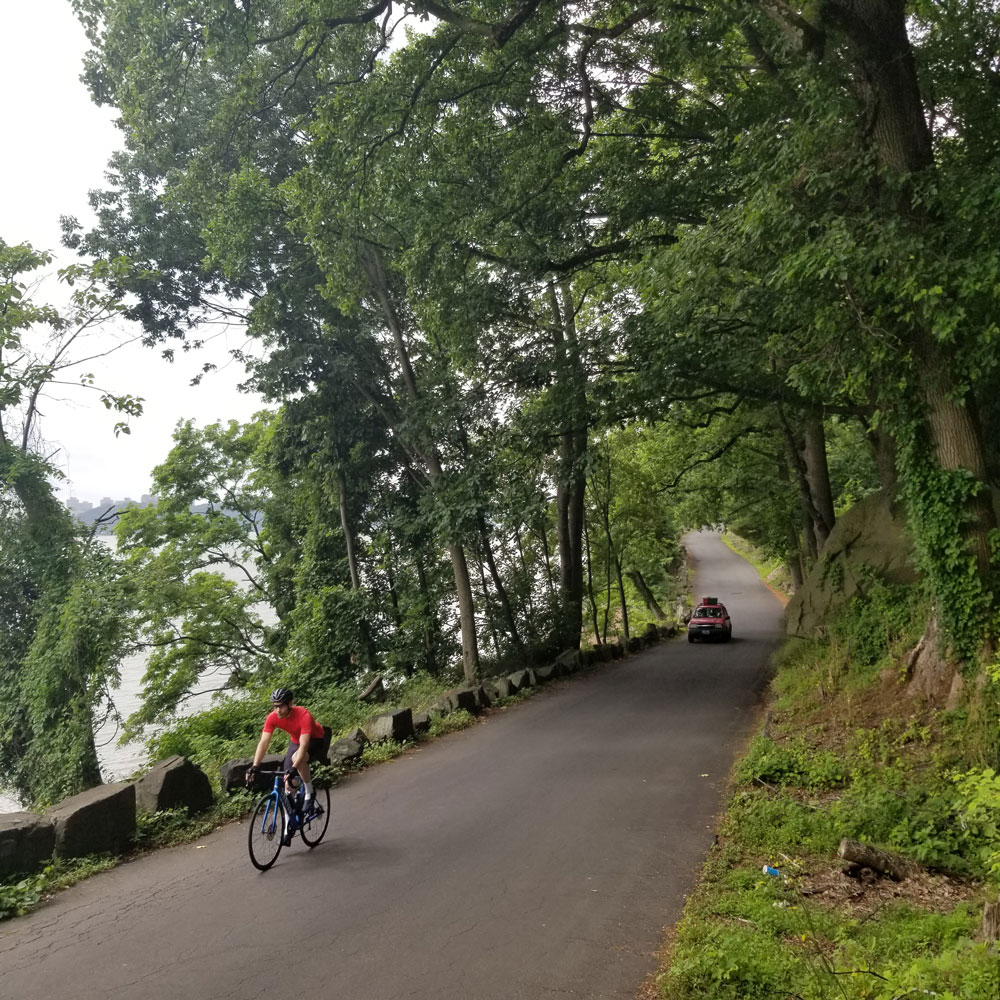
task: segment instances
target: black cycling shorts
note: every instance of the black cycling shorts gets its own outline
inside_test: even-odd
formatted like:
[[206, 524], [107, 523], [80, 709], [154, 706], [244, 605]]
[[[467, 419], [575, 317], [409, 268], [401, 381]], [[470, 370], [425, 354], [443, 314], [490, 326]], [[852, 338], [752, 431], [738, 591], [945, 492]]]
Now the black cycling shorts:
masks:
[[[326, 756], [326, 751], [327, 741], [326, 737], [311, 737], [309, 745], [309, 762], [311, 763]], [[292, 767], [292, 759], [299, 749], [299, 744], [291, 741], [284, 759], [283, 768], [286, 771]]]

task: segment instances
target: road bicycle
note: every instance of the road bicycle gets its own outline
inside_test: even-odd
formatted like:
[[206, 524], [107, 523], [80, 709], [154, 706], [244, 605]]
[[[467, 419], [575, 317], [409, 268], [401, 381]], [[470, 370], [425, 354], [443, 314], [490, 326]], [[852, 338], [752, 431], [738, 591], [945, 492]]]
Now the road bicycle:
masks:
[[330, 799], [328, 786], [315, 784], [308, 811], [303, 813], [304, 791], [301, 787], [288, 793], [288, 781], [299, 776], [294, 768], [286, 772], [280, 771], [274, 772], [273, 788], [258, 801], [251, 816], [248, 837], [249, 854], [252, 864], [261, 871], [266, 871], [275, 863], [283, 846], [289, 846], [297, 832], [310, 849], [319, 844], [327, 830], [330, 814]]

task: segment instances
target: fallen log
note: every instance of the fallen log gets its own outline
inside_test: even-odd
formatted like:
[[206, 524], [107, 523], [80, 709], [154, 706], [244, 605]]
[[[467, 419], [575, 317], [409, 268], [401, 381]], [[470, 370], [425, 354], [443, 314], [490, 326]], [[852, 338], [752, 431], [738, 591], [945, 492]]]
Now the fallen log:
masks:
[[855, 840], [845, 838], [841, 841], [838, 853], [840, 857], [851, 864], [861, 868], [867, 867], [896, 881], [902, 881], [911, 869], [911, 865], [903, 859], [895, 855], [879, 850]]

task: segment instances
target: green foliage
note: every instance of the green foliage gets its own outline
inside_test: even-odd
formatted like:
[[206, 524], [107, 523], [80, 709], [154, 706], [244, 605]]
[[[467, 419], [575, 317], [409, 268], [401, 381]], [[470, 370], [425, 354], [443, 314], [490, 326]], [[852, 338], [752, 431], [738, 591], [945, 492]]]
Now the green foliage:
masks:
[[475, 722], [474, 716], [466, 710], [457, 710], [444, 715], [431, 716], [430, 736], [435, 737], [466, 728]]
[[409, 740], [398, 742], [391, 740], [384, 740], [379, 742], [366, 744], [362, 752], [360, 766], [364, 767], [386, 762], [395, 758], [406, 752], [413, 744]]
[[846, 647], [846, 654], [852, 666], [873, 667], [880, 663], [891, 653], [898, 653], [902, 644], [914, 645], [925, 626], [927, 608], [926, 601], [918, 588], [889, 584], [880, 580], [872, 579], [864, 582], [862, 592], [855, 596], [828, 624], [828, 630], [833, 639]]
[[208, 709], [177, 721], [152, 737], [148, 743], [149, 758], [155, 760], [177, 755], [188, 757], [208, 774], [216, 775], [218, 766], [225, 761], [246, 756], [259, 739], [267, 709], [266, 701], [249, 698], [229, 698], [218, 702]]
[[213, 818], [203, 815], [192, 818], [186, 809], [176, 808], [147, 813], [140, 813], [137, 817], [137, 829], [134, 845], [135, 850], [149, 850], [186, 842], [211, 832], [214, 825]]
[[113, 867], [118, 863], [118, 859], [105, 856], [92, 856], [79, 859], [58, 860], [45, 867], [42, 872], [25, 878], [16, 883], [0, 884], [0, 920], [22, 915], [52, 893], [72, 885], [92, 875]]
[[801, 739], [780, 744], [763, 736], [756, 736], [751, 743], [746, 755], [741, 760], [735, 773], [736, 780], [743, 784], [759, 781], [767, 784], [792, 786], [812, 790], [839, 787], [847, 778], [841, 758], [830, 750], [816, 751]]
[[978, 846], [979, 856], [988, 876], [996, 884], [1000, 884], [1000, 777], [992, 767], [980, 770], [971, 770], [955, 776], [958, 798], [955, 811], [962, 830], [970, 842], [970, 846], [974, 851]]

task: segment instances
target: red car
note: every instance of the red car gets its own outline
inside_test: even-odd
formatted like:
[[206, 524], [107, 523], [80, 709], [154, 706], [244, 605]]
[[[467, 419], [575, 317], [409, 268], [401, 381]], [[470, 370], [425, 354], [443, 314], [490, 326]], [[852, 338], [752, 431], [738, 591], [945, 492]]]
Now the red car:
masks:
[[688, 622], [687, 633], [688, 641], [693, 643], [698, 639], [706, 639], [710, 640], [719, 639], [726, 641], [730, 640], [732, 635], [732, 625], [730, 616], [725, 606], [719, 602], [717, 597], [702, 597], [701, 601], [693, 610]]

